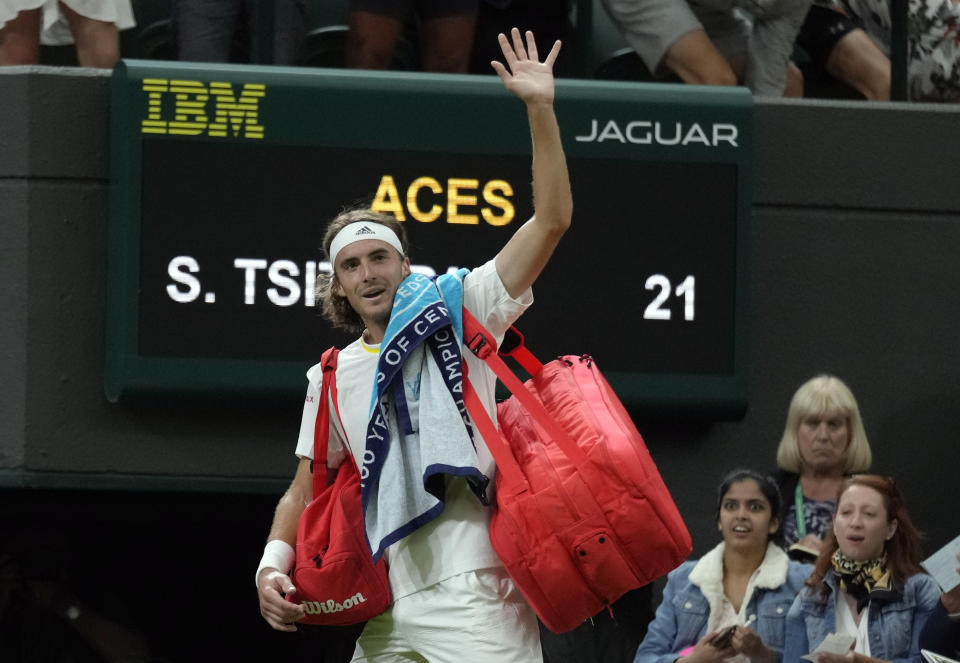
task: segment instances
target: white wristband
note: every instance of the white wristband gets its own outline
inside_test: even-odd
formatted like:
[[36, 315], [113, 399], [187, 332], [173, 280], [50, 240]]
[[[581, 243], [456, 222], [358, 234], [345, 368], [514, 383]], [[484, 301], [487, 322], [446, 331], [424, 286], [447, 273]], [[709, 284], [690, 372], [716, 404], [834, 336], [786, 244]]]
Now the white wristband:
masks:
[[275, 539], [267, 542], [259, 565], [255, 575], [255, 585], [259, 587], [258, 581], [261, 571], [266, 568], [274, 568], [285, 574], [287, 574], [292, 566], [295, 558], [295, 552], [294, 548], [284, 541], [279, 539]]

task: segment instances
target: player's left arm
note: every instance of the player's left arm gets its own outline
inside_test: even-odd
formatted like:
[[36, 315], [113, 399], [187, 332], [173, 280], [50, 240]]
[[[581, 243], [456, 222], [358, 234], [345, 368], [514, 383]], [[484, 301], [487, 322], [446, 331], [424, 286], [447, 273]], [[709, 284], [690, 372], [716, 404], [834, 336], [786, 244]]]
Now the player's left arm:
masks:
[[539, 59], [533, 33], [526, 31], [526, 45], [515, 27], [511, 32], [512, 44], [503, 33], [498, 38], [507, 66], [495, 61], [491, 63], [507, 89], [523, 100], [526, 105], [533, 146], [533, 180], [534, 216], [518, 229], [496, 257], [495, 264], [501, 280], [511, 297], [517, 298], [531, 286], [547, 263], [562, 235], [570, 227], [573, 205], [569, 177], [558, 125], [553, 107], [554, 91], [553, 65], [560, 50], [560, 41], [556, 42], [542, 63]]

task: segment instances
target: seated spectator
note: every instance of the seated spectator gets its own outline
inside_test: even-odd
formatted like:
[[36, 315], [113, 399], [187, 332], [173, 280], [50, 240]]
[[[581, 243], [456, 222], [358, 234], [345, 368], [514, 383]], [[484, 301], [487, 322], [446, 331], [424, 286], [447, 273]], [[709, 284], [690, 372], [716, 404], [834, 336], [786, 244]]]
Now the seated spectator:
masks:
[[[955, 0], [908, 0], [908, 42], [907, 83], [909, 98], [914, 101], [960, 102], [960, 40], [956, 37], [960, 31], [960, 3]], [[840, 11], [861, 27], [883, 54], [889, 59], [892, 26], [889, 0], [822, 0], [833, 3], [833, 11]], [[871, 72], [878, 64], [875, 50], [862, 45], [858, 50], [845, 54], [846, 66], [856, 71]], [[889, 98], [889, 86], [885, 98]], [[855, 79], [851, 83], [856, 87]]]
[[858, 23], [841, 10], [832, 0], [816, 0], [810, 10], [797, 38], [797, 44], [805, 50], [814, 66], [856, 90], [868, 100], [889, 100], [891, 73], [890, 60]]
[[[960, 652], [960, 584], [949, 591], [942, 594], [938, 605], [921, 632], [920, 641], [920, 648], [930, 650], [951, 658], [956, 658]], [[960, 555], [957, 555], [957, 561], [960, 565]], [[956, 570], [960, 576], [960, 566]]]
[[784, 656], [786, 661], [796, 661], [815, 650], [830, 633], [846, 634], [854, 639], [852, 650], [845, 655], [821, 653], [816, 656], [818, 663], [867, 663], [875, 660], [922, 663], [919, 642], [921, 629], [935, 608], [940, 596], [936, 583], [919, 568], [919, 534], [913, 525], [898, 488], [892, 479], [871, 475], [858, 475], [844, 481], [839, 497], [833, 525], [825, 540], [812, 574], [791, 608], [788, 618]]
[[422, 43], [422, 69], [429, 72], [464, 73], [468, 71], [475, 33], [479, 0], [352, 0], [349, 15], [349, 35], [347, 47], [346, 63], [349, 68], [376, 69], [387, 69], [393, 58], [394, 51], [410, 11], [416, 11]]
[[856, 400], [847, 385], [836, 376], [820, 375], [804, 383], [794, 394], [790, 404], [783, 434], [777, 452], [777, 464], [781, 471], [777, 478], [784, 498], [783, 526], [785, 542], [789, 546], [796, 544], [817, 554], [830, 527], [836, 498], [845, 475], [868, 470], [871, 464], [872, 456]]
[[[603, 0], [604, 7], [631, 47], [640, 57], [651, 73], [660, 78], [670, 71], [686, 83], [717, 85], [736, 85], [738, 79], [726, 57], [713, 43], [687, 3], [673, 0]], [[743, 55], [743, 51], [727, 54], [732, 58]]]
[[[960, 102], [960, 41], [957, 36], [960, 31], [960, 4], [955, 0], [908, 0], [908, 42], [907, 83], [909, 98], [914, 101]], [[865, 30], [889, 57], [890, 51], [891, 30], [890, 5], [888, 0], [839, 0], [846, 11], [862, 23]]]
[[794, 43], [812, 0], [690, 0], [691, 7], [705, 27], [708, 35], [717, 43], [723, 40], [736, 40], [745, 45], [745, 58], [741, 79], [757, 96], [802, 96], [802, 75], [790, 59], [794, 48]]
[[258, 60], [258, 41], [261, 37], [258, 26], [265, 19], [258, 13], [270, 6], [274, 7], [271, 64], [292, 65], [297, 63], [302, 52], [306, 34], [306, 6], [304, 0], [275, 0], [267, 4], [256, 0], [174, 0], [171, 12], [177, 60], [205, 62], [253, 62]]
[[784, 639], [785, 616], [811, 567], [789, 560], [778, 544], [781, 537], [779, 492], [773, 478], [742, 468], [727, 475], [718, 489], [717, 524], [724, 540], [698, 561], [688, 561], [669, 574], [662, 601], [635, 658], [635, 663], [674, 663], [678, 658], [686, 663], [712, 663], [741, 654], [754, 663], [772, 663], [780, 660]]
[[790, 61], [794, 42], [811, 0], [689, 0], [689, 4], [670, 0], [604, 0], [605, 7], [631, 46], [655, 75], [662, 75], [665, 70], [673, 71], [683, 82], [728, 85], [742, 81], [756, 94], [762, 96], [800, 96], [802, 92], [802, 75]]
[[57, 45], [76, 43], [78, 64], [85, 67], [112, 68], [119, 58], [118, 31], [135, 26], [130, 0], [103, 0], [96, 2], [75, 0], [0, 0], [0, 65], [38, 64], [40, 44]]

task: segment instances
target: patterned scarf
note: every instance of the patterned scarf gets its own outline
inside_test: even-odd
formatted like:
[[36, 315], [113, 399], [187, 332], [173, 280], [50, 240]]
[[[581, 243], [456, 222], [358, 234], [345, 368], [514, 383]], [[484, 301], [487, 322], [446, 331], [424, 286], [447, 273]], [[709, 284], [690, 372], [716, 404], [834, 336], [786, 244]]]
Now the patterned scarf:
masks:
[[862, 612], [871, 600], [879, 600], [885, 602], [892, 602], [902, 600], [902, 590], [894, 586], [890, 572], [886, 567], [886, 554], [872, 560], [858, 561], [851, 559], [837, 549], [831, 559], [832, 566], [838, 577], [840, 589], [848, 593], [856, 599], [858, 612]]

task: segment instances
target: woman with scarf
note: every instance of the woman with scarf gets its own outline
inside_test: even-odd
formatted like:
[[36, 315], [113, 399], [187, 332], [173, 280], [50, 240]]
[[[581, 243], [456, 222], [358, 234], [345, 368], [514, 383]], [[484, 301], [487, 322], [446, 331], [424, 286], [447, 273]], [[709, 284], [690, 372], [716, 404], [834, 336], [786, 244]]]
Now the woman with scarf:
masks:
[[844, 654], [819, 653], [816, 663], [867, 663], [878, 660], [906, 663], [922, 663], [919, 642], [920, 631], [941, 597], [935, 582], [920, 570], [919, 535], [911, 521], [898, 488], [892, 479], [871, 475], [858, 475], [845, 480], [840, 492], [832, 529], [828, 534], [807, 585], [795, 601], [788, 616], [784, 660], [791, 663], [800, 661], [800, 657], [813, 652], [830, 633], [845, 634], [853, 637], [853, 646]]
[[811, 566], [789, 560], [781, 547], [780, 494], [773, 478], [743, 468], [729, 473], [719, 485], [717, 507], [717, 526], [724, 540], [698, 561], [688, 561], [669, 574], [662, 601], [637, 652], [634, 663], [672, 663], [680, 658], [685, 663], [715, 663], [733, 657], [740, 663], [773, 663], [780, 660], [784, 639], [785, 617], [796, 594], [802, 587]]

